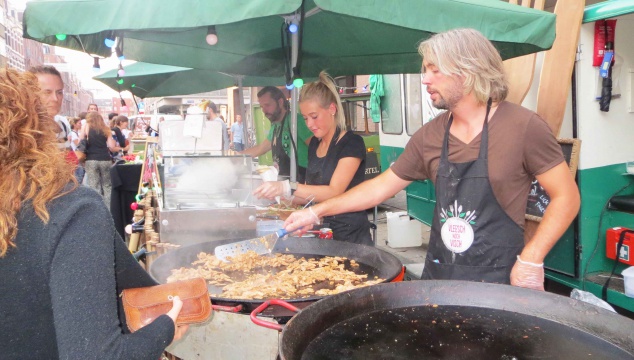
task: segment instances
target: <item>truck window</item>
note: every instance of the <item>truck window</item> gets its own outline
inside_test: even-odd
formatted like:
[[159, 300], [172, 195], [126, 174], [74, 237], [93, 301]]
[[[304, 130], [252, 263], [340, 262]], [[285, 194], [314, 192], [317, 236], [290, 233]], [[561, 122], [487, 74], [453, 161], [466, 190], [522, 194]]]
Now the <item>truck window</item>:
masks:
[[384, 75], [383, 82], [385, 95], [381, 100], [381, 124], [383, 133], [390, 134], [402, 134], [403, 130], [402, 115], [402, 96], [401, 75]]
[[423, 105], [421, 75], [419, 74], [405, 74], [404, 77], [405, 99], [405, 117], [406, 131], [409, 136], [413, 135], [423, 124]]

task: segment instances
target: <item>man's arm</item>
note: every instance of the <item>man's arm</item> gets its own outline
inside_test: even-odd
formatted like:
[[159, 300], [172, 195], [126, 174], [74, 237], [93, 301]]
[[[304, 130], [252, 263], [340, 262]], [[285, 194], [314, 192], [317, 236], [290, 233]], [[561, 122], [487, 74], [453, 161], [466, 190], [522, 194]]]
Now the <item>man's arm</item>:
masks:
[[545, 257], [551, 249], [567, 229], [577, 215], [580, 205], [580, 200], [579, 191], [573, 177], [570, 173], [568, 166], [565, 161], [540, 175], [537, 175], [536, 178], [549, 195], [551, 200], [537, 229], [534, 235], [527, 243], [520, 256], [523, 261], [534, 263], [543, 263]]
[[248, 155], [253, 157], [262, 155], [263, 154], [271, 150], [271, 142], [267, 139], [265, 139], [259, 144], [253, 147], [247, 149], [241, 152], [243, 154]]
[[315, 217], [321, 217], [356, 211], [361, 211], [377, 205], [387, 199], [393, 196], [411, 183], [411, 181], [404, 180], [399, 177], [389, 169], [373, 179], [366, 181], [344, 193], [328, 200], [306, 209], [292, 213], [290, 217], [286, 220], [284, 227], [289, 231], [293, 231], [312, 224], [316, 221]]

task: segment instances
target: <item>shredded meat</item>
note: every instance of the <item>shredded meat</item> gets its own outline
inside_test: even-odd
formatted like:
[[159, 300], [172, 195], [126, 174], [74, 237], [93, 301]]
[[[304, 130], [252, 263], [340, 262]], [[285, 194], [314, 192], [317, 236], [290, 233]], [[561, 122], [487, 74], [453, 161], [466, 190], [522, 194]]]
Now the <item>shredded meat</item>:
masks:
[[215, 297], [238, 299], [257, 299], [280, 298], [286, 299], [330, 295], [340, 292], [383, 282], [384, 279], [367, 280], [368, 274], [358, 274], [346, 268], [346, 263], [350, 269], [358, 268], [359, 264], [355, 261], [342, 257], [325, 257], [318, 259], [297, 258], [293, 255], [287, 254], [272, 254], [275, 256], [261, 256], [251, 251], [228, 259], [228, 263], [218, 259], [213, 255], [202, 252], [198, 254], [198, 259], [192, 263], [193, 268], [187, 268], [183, 267], [172, 270], [172, 274], [168, 277], [167, 282], [189, 279], [195, 277], [203, 277], [211, 284], [222, 288], [222, 294], [210, 294]]

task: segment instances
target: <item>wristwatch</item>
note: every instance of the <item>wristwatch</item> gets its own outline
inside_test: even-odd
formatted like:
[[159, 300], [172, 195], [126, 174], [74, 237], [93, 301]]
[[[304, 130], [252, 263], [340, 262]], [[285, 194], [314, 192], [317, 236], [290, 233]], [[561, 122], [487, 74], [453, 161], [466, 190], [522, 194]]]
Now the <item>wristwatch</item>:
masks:
[[298, 183], [296, 182], [290, 182], [291, 195], [295, 194], [294, 193], [297, 189]]

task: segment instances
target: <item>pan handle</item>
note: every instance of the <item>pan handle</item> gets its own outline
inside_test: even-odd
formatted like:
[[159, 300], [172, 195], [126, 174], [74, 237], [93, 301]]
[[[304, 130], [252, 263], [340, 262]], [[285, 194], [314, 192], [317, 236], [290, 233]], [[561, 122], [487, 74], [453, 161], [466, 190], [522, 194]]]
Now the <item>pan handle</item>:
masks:
[[241, 305], [231, 306], [213, 305], [212, 303], [212, 309], [217, 311], [221, 311], [235, 313], [240, 312], [243, 308], [243, 306]]
[[276, 299], [270, 299], [272, 300], [267, 300], [251, 312], [250, 317], [253, 323], [260, 326], [279, 331], [283, 329], [282, 325], [277, 324], [262, 320], [256, 317], [271, 305], [276, 305], [284, 307], [289, 310], [296, 312], [298, 312], [301, 310], [285, 301]]

